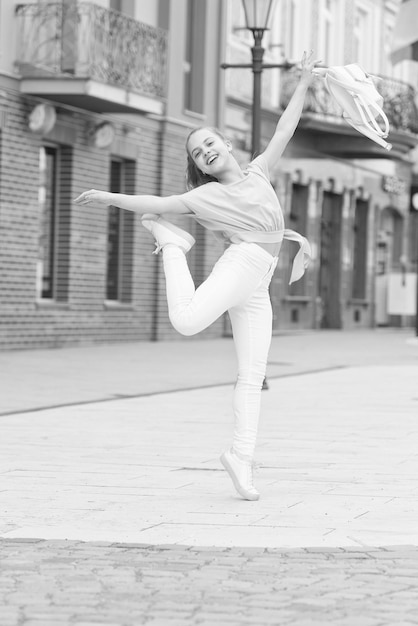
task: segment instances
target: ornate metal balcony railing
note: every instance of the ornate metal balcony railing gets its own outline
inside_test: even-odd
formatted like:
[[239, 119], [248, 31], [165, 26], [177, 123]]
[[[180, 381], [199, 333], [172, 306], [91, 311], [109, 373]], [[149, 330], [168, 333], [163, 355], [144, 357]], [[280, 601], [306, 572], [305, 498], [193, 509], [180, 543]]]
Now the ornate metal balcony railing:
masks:
[[[416, 93], [413, 87], [407, 83], [379, 75], [375, 81], [376, 88], [383, 97], [384, 101], [383, 109], [388, 118], [391, 129], [404, 131], [418, 135], [418, 109], [415, 101]], [[309, 88], [304, 107], [304, 112], [316, 114], [324, 119], [337, 118], [342, 117], [342, 111], [332, 98], [326, 88], [324, 80], [316, 78]], [[298, 81], [298, 76], [292, 71], [283, 76], [281, 99], [281, 109], [286, 107]]]
[[17, 64], [23, 76], [73, 76], [77, 78], [89, 78], [151, 96], [164, 97], [166, 92], [167, 37], [166, 31], [139, 22], [118, 12], [86, 2], [68, 4], [58, 2], [54, 3], [20, 4], [15, 8], [18, 21], [18, 45]]

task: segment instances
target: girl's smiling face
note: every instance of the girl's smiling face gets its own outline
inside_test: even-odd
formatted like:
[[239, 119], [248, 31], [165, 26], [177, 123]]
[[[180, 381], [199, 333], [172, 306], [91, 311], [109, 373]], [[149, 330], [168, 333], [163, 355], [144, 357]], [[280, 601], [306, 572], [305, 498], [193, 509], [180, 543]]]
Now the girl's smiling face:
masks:
[[191, 135], [187, 143], [187, 151], [192, 158], [196, 165], [203, 173], [211, 175], [216, 178], [216, 174], [224, 167], [230, 155], [231, 149], [231, 145], [229, 141], [225, 141], [218, 135], [210, 129], [203, 128], [198, 130]]

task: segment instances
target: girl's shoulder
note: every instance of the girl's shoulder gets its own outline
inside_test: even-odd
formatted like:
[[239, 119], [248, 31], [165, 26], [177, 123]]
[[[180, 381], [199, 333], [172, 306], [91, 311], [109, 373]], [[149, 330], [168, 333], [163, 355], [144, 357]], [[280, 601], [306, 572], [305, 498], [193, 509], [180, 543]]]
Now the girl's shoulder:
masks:
[[263, 154], [261, 154], [251, 161], [247, 167], [247, 172], [253, 172], [262, 176], [270, 183], [270, 174], [268, 164], [266, 159]]
[[178, 196], [180, 200], [187, 209], [193, 213], [205, 211], [209, 209], [222, 195], [222, 185], [215, 181], [211, 181], [191, 189]]
[[182, 197], [193, 198], [204, 198], [212, 194], [213, 190], [221, 186], [217, 181], [211, 181], [190, 189], [183, 194], [182, 193]]

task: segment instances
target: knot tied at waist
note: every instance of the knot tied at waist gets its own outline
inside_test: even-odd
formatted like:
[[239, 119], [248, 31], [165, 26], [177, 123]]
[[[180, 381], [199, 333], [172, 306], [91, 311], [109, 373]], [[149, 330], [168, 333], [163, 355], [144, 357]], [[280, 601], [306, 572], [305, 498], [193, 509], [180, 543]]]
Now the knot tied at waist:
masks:
[[303, 276], [312, 258], [312, 254], [311, 247], [307, 239], [299, 233], [290, 229], [283, 229], [275, 231], [241, 231], [234, 234], [230, 239], [232, 243], [248, 242], [249, 243], [279, 243], [285, 240], [293, 241], [299, 244], [300, 247], [293, 261], [291, 275], [289, 285], [297, 281]]

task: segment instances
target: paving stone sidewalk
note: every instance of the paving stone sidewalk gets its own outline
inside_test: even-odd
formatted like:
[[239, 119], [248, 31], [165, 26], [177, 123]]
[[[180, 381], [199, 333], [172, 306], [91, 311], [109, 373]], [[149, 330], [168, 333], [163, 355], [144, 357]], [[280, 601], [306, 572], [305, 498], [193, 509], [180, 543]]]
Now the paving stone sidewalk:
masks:
[[341, 626], [410, 626], [418, 624], [418, 546], [397, 546], [381, 548], [312, 548], [300, 549], [226, 548], [167, 545], [114, 544], [102, 542], [86, 542], [3, 539], [0, 543], [0, 625], [5, 626], [215, 626], [274, 625], [305, 626], [330, 624]]
[[[183, 371], [175, 367], [174, 348], [158, 347], [146, 346], [147, 364], [129, 347], [56, 351], [39, 355], [40, 370], [35, 353], [0, 357], [0, 381], [8, 386], [0, 422], [0, 626], [355, 626], [418, 626], [418, 345], [406, 345], [404, 333], [327, 334], [307, 335], [274, 342], [270, 365], [270, 390], [264, 394], [257, 459], [262, 464], [255, 478], [263, 496], [259, 502], [244, 502], [236, 496], [217, 456], [231, 437], [232, 418], [230, 408], [233, 362], [228, 344], [202, 347], [206, 373], [199, 370], [202, 354]], [[139, 379], [133, 366], [140, 365]]]

